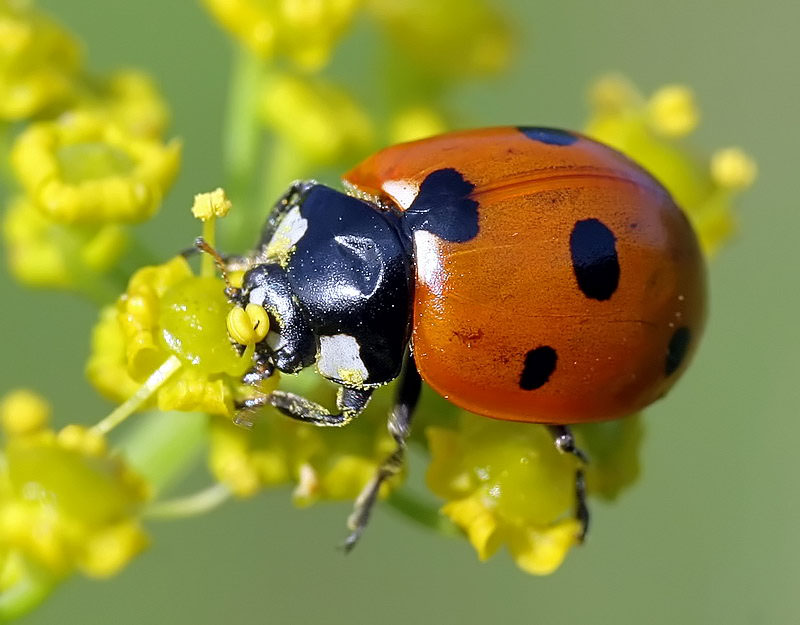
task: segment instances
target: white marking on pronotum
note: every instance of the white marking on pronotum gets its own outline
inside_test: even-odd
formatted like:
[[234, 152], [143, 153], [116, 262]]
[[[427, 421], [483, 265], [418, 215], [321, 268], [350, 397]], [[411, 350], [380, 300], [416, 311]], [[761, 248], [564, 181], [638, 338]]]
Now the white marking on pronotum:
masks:
[[278, 225], [267, 247], [266, 253], [268, 257], [279, 258], [287, 257], [297, 243], [305, 233], [308, 227], [308, 220], [302, 217], [300, 211], [300, 207], [294, 207], [285, 215]]
[[249, 302], [260, 306], [264, 306], [263, 305], [266, 295], [266, 288], [262, 286], [261, 287], [257, 287], [251, 290], [249, 294]]
[[397, 180], [387, 180], [382, 185], [383, 190], [397, 202], [403, 209], [407, 210], [411, 205], [418, 194], [419, 190], [417, 186], [409, 181]]
[[329, 336], [320, 336], [320, 347], [317, 368], [322, 375], [329, 378], [337, 379], [341, 378], [340, 372], [356, 373], [365, 381], [368, 377], [368, 371], [360, 356], [360, 346], [354, 337], [344, 334]]

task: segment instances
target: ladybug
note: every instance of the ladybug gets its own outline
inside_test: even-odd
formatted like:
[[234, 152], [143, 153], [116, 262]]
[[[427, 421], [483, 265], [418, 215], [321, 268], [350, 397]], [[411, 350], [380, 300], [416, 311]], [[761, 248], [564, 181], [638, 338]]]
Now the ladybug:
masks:
[[[225, 259], [226, 270], [245, 269], [242, 288], [226, 290], [235, 306], [262, 306], [270, 321], [270, 332], [255, 346], [254, 365], [243, 379], [254, 386], [277, 370], [290, 374], [315, 364], [318, 373], [339, 386], [335, 412], [296, 394], [278, 390], [242, 401], [240, 416], [268, 404], [291, 418], [321, 426], [345, 426], [364, 410], [374, 390], [401, 376], [388, 426], [398, 445], [356, 502], [345, 547], [352, 547], [364, 529], [381, 483], [399, 470], [422, 380], [454, 405], [486, 417], [548, 425], [558, 448], [583, 458], [568, 425], [629, 416], [664, 395], [685, 370], [703, 331], [706, 303], [705, 269], [697, 238], [684, 213], [655, 178], [619, 152], [574, 132], [540, 127], [501, 127], [455, 132], [383, 149], [344, 175], [346, 194], [310, 180], [293, 184], [269, 216], [256, 249], [246, 256]], [[589, 519], [581, 469], [576, 472], [576, 513], [585, 533]]]

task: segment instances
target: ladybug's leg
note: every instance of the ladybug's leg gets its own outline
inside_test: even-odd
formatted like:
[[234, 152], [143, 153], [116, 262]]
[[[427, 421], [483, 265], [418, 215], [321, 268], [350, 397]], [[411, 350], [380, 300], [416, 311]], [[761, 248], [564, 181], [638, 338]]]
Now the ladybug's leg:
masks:
[[274, 204], [260, 235], [258, 247], [252, 255], [257, 258], [262, 255], [264, 250], [274, 236], [278, 226], [285, 215], [293, 208], [302, 204], [308, 191], [318, 183], [310, 180], [305, 181], [299, 180], [292, 183], [285, 193]]
[[[575, 490], [576, 498], [575, 517], [581, 525], [579, 540], [583, 541], [587, 535], [590, 519], [590, 515], [586, 499], [585, 476], [582, 468], [577, 468], [575, 476]], [[588, 457], [580, 448], [576, 447], [574, 437], [570, 428], [563, 425], [549, 425], [548, 429], [553, 437], [556, 448], [563, 453], [569, 453], [577, 457], [582, 464], [588, 463]]]
[[[374, 389], [356, 389], [348, 387], [340, 387], [337, 396], [337, 403], [338, 413], [332, 413], [325, 407], [296, 394], [280, 391], [274, 391], [269, 394], [245, 399], [236, 406], [243, 412], [255, 410], [266, 405], [271, 405], [287, 416], [300, 421], [324, 427], [340, 427], [346, 425], [364, 411]], [[240, 413], [235, 420], [239, 424], [248, 425], [248, 420]]]
[[421, 379], [409, 349], [406, 355], [403, 372], [399, 381], [395, 403], [388, 420], [387, 426], [396, 443], [395, 450], [382, 462], [372, 479], [362, 490], [355, 502], [353, 511], [348, 519], [348, 527], [351, 531], [342, 547], [348, 552], [354, 547], [366, 527], [374, 504], [383, 483], [395, 475], [403, 468], [406, 445], [410, 430], [413, 413], [419, 398], [421, 387]]

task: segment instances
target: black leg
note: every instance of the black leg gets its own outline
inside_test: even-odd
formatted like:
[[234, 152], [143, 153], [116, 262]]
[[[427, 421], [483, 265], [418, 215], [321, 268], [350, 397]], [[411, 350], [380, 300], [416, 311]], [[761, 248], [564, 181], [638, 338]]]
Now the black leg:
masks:
[[246, 399], [237, 405], [239, 412], [234, 420], [238, 425], [252, 426], [252, 419], [247, 418], [247, 414], [266, 405], [271, 405], [287, 416], [300, 421], [324, 427], [338, 427], [345, 426], [364, 410], [373, 392], [372, 389], [355, 389], [341, 386], [337, 395], [337, 403], [338, 413], [332, 413], [323, 406], [298, 395], [281, 391], [274, 391], [268, 395], [258, 396]]
[[[256, 387], [260, 386], [261, 382], [273, 376], [276, 369], [270, 354], [259, 351], [259, 347], [256, 346], [256, 352], [254, 358], [254, 365], [246, 372], [242, 378], [242, 382], [247, 385]], [[244, 352], [245, 347], [239, 344], [234, 342], [234, 346], [240, 349], [240, 354]]]
[[369, 518], [382, 484], [395, 475], [403, 468], [406, 445], [410, 430], [413, 413], [418, 401], [421, 389], [421, 379], [414, 362], [413, 357], [409, 351], [406, 356], [403, 373], [399, 382], [395, 403], [388, 420], [387, 426], [396, 443], [395, 449], [380, 465], [371, 481], [364, 487], [355, 502], [353, 511], [348, 519], [348, 527], [351, 531], [343, 545], [346, 553], [353, 549], [368, 524]]
[[[590, 520], [590, 515], [586, 499], [585, 478], [583, 468], [578, 468], [575, 475], [575, 492], [576, 496], [575, 517], [581, 525], [579, 540], [583, 542], [588, 532]], [[580, 448], [576, 447], [574, 437], [570, 428], [563, 425], [548, 425], [548, 429], [553, 437], [555, 445], [560, 452], [573, 454], [583, 464], [587, 464], [589, 461], [587, 456]]]
[[271, 240], [283, 216], [296, 206], [301, 205], [307, 192], [317, 183], [313, 181], [301, 181], [299, 180], [292, 183], [285, 193], [277, 200], [273, 207], [261, 232], [259, 243], [259, 251], [263, 251]]

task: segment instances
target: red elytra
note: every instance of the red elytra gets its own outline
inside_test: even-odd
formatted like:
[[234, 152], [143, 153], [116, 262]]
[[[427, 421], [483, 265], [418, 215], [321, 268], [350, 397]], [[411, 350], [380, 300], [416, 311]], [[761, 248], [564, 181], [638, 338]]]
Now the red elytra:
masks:
[[421, 229], [414, 232], [415, 287], [412, 343], [416, 364], [423, 379], [448, 401], [478, 414], [501, 419], [551, 424], [568, 424], [616, 418], [632, 414], [665, 394], [682, 374], [698, 344], [705, 322], [706, 294], [704, 262], [692, 226], [664, 188], [649, 173], [615, 150], [577, 134], [547, 129], [504, 127], [457, 132], [388, 148], [372, 156], [344, 175], [345, 183], [359, 195], [405, 210], [411, 206], [422, 182], [437, 170], [454, 170], [473, 187], [469, 197], [477, 203], [478, 233], [468, 240], [452, 242]]

